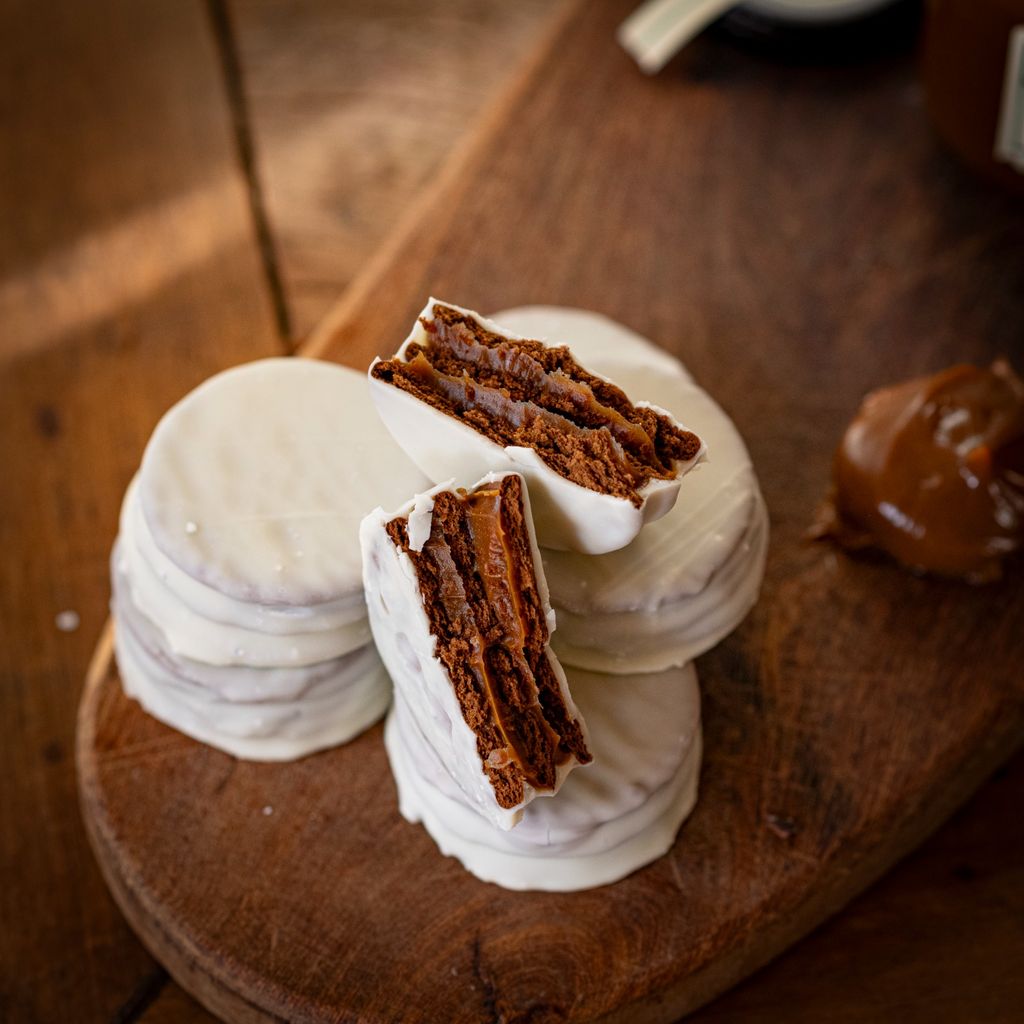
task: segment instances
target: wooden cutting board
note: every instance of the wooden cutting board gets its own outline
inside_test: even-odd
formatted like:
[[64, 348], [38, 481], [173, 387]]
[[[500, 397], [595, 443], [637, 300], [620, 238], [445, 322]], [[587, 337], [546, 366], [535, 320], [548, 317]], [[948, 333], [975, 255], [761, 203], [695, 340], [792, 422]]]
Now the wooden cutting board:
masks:
[[576, 894], [519, 894], [478, 883], [399, 816], [378, 727], [346, 747], [286, 765], [243, 764], [164, 728], [122, 695], [105, 637], [89, 675], [80, 711], [78, 756], [83, 813], [105, 877], [132, 925], [179, 982], [227, 1020], [667, 1021], [695, 1008], [763, 963], [835, 911], [935, 828], [1024, 737], [1024, 590], [1019, 563], [1004, 582], [983, 589], [912, 577], [880, 559], [851, 559], [802, 538], [825, 487], [831, 450], [865, 389], [961, 360], [1020, 359], [1024, 330], [1024, 211], [966, 178], [932, 141], [909, 60], [905, 56], [829, 69], [770, 62], [715, 36], [699, 40], [661, 78], [643, 79], [612, 41], [614, 28], [631, 4], [581, 5], [508, 103], [307, 346], [307, 352], [359, 366], [398, 345], [428, 293], [483, 310], [545, 302], [598, 308], [677, 353], [733, 416], [750, 444], [771, 512], [773, 535], [763, 599], [739, 631], [698, 662], [704, 697], [706, 755], [700, 803], [669, 855], [614, 886]]

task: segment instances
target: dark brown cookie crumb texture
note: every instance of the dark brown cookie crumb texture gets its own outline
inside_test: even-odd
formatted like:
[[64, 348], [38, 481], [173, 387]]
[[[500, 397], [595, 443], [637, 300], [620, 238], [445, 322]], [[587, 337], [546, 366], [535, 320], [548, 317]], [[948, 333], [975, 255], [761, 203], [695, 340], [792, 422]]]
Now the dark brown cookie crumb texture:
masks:
[[556, 473], [588, 489], [628, 499], [638, 507], [643, 503], [638, 491], [652, 479], [674, 479], [676, 462], [692, 459], [700, 449], [700, 439], [651, 409], [635, 407], [620, 388], [585, 371], [565, 347], [548, 347], [538, 341], [512, 341], [483, 328], [474, 318], [447, 306], [436, 305], [431, 319], [421, 320], [429, 336], [428, 345], [409, 345], [404, 358], [379, 362], [372, 369], [373, 376], [410, 393], [435, 408], [462, 421], [497, 444], [531, 447]]
[[510, 808], [522, 803], [525, 782], [538, 790], [554, 789], [558, 766], [573, 758], [584, 764], [591, 760], [579, 723], [569, 712], [547, 653], [549, 635], [539, 592], [524, 511], [522, 481], [514, 475], [469, 494], [441, 493], [435, 497], [431, 534], [420, 553], [409, 549], [406, 519], [396, 518], [386, 525], [390, 539], [408, 554], [414, 565], [433, 635], [438, 639], [437, 654], [449, 675], [464, 718], [477, 737], [477, 749], [500, 806]]

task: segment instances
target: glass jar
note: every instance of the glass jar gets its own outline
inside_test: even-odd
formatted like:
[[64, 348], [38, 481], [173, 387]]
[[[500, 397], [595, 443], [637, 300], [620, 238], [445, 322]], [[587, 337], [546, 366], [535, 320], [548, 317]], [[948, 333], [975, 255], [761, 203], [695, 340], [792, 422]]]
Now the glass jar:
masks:
[[926, 18], [922, 70], [929, 114], [940, 137], [973, 168], [989, 179], [1024, 194], [1024, 0], [930, 0]]

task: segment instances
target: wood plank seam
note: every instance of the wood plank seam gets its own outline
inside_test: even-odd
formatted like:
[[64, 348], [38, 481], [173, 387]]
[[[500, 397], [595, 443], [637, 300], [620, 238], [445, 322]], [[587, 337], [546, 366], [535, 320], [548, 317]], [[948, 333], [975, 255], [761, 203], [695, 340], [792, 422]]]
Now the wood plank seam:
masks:
[[273, 233], [271, 229], [259, 177], [251, 122], [242, 81], [242, 71], [230, 13], [225, 0], [206, 0], [207, 13], [220, 62], [231, 119], [235, 147], [242, 176], [246, 184], [249, 205], [262, 264], [272, 302], [276, 329], [290, 351], [294, 348], [290, 317]]
[[142, 979], [111, 1019], [111, 1024], [133, 1024], [141, 1018], [170, 981], [170, 975], [163, 967], [159, 967]]
[[567, 0], [530, 55], [478, 121], [474, 130], [467, 133], [430, 184], [404, 214], [364, 267], [298, 348], [298, 355], [321, 359], [341, 326], [349, 320], [352, 311], [365, 302], [367, 296], [416, 231], [456, 188], [505, 122], [507, 114], [534, 81], [539, 70], [548, 60], [585, 5], [585, 0]]

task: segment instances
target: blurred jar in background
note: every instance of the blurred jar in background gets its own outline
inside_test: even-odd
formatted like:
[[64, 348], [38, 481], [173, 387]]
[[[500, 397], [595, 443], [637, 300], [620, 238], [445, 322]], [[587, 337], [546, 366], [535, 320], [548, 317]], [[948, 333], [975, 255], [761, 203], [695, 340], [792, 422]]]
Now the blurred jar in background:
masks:
[[798, 63], [827, 64], [855, 63], [891, 52], [902, 53], [918, 40], [922, 7], [920, 0], [745, 0], [723, 17], [722, 23], [731, 33], [755, 48]]
[[929, 113], [939, 136], [980, 174], [1024, 195], [1024, 0], [929, 0], [924, 38], [922, 70]]

